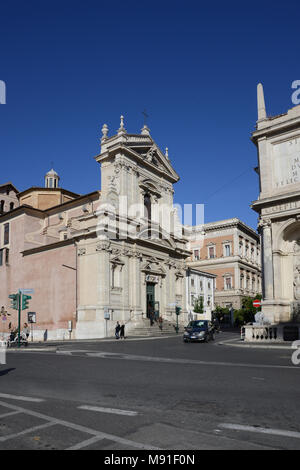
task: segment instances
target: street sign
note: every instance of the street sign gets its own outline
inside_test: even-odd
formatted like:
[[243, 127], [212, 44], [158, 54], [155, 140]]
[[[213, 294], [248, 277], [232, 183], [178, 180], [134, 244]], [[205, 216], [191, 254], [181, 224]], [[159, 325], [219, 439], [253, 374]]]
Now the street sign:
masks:
[[34, 289], [19, 289], [19, 291], [23, 294], [34, 294]]
[[253, 301], [253, 305], [254, 307], [259, 308], [261, 305], [261, 301], [257, 299]]
[[28, 323], [36, 323], [36, 312], [28, 312]]

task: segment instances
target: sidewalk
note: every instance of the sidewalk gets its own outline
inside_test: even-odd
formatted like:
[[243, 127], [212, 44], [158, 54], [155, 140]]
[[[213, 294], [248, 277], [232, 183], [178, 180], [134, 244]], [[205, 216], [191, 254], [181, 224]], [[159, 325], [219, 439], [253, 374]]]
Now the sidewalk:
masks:
[[216, 344], [226, 346], [243, 348], [262, 349], [278, 349], [291, 350], [293, 342], [289, 342], [267, 343], [260, 342], [251, 343], [247, 343], [239, 338], [231, 338], [231, 339], [220, 341]]
[[63, 346], [71, 345], [77, 345], [80, 347], [81, 344], [92, 343], [114, 343], [126, 341], [141, 341], [158, 340], [177, 337], [181, 335], [173, 335], [168, 336], [148, 337], [149, 336], [141, 337], [129, 336], [124, 339], [126, 340], [118, 340], [114, 337], [104, 338], [88, 339], [56, 340], [41, 342], [28, 342], [28, 346], [26, 347], [23, 346], [19, 348], [16, 347], [8, 348], [6, 352], [23, 351], [33, 352], [38, 351], [55, 351], [59, 348]]

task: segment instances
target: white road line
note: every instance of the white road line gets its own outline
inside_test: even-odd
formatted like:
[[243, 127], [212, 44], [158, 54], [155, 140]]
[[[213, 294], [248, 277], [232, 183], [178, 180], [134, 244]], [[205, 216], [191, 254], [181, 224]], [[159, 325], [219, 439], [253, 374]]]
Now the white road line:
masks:
[[33, 397], [17, 396], [9, 394], [0, 393], [0, 398], [2, 398], [16, 400], [30, 402], [34, 402], [38, 403], [46, 401], [44, 399], [34, 398]]
[[93, 406], [83, 405], [81, 406], [79, 406], [78, 409], [92, 411], [104, 413], [116, 414], [120, 415], [131, 416], [137, 416], [139, 412], [123, 410], [110, 408], [97, 407]]
[[193, 360], [185, 359], [177, 359], [161, 357], [141, 356], [117, 353], [103, 352], [92, 352], [87, 354], [88, 357], [97, 357], [103, 359], [108, 359], [150, 362], [166, 363], [171, 364], [201, 365], [216, 366], [224, 366], [231, 367], [248, 368], [271, 369], [291, 369], [300, 371], [300, 367], [294, 366], [272, 365], [262, 364], [240, 363], [225, 362], [209, 361]]
[[58, 351], [60, 350], [56, 351], [56, 354], [61, 355], [65, 355], [72, 356], [72, 351]]
[[95, 436], [87, 440], [83, 441], [82, 442], [75, 445], [69, 448], [65, 449], [66, 450], [79, 450], [95, 443], [99, 441], [104, 440], [102, 439], [104, 438]]
[[0, 415], [0, 419], [3, 418], [10, 416], [17, 415], [15, 414], [19, 414], [22, 412], [16, 411], [12, 411], [14, 412], [10, 412]]
[[56, 424], [56, 423], [49, 422], [47, 423], [33, 427], [26, 429], [18, 433], [8, 435], [0, 437], [0, 442], [4, 442], [10, 439], [12, 439], [29, 433], [34, 432], [37, 430], [43, 429], [52, 426]]
[[219, 427], [226, 429], [234, 430], [238, 431], [242, 431], [258, 433], [281, 436], [288, 437], [290, 437], [300, 439], [300, 432], [291, 431], [268, 428], [257, 427], [253, 426], [240, 425], [227, 423], [221, 423], [223, 424], [219, 424]]
[[41, 413], [30, 410], [17, 406], [0, 401], [0, 406], [17, 411], [19, 411], [28, 415], [43, 419], [54, 425], [57, 424], [66, 427], [70, 429], [89, 434], [100, 439], [105, 439], [122, 444], [128, 446], [143, 450], [161, 450], [160, 448], [137, 442], [133, 441], [117, 436], [105, 433], [80, 425], [59, 419], [48, 416]]

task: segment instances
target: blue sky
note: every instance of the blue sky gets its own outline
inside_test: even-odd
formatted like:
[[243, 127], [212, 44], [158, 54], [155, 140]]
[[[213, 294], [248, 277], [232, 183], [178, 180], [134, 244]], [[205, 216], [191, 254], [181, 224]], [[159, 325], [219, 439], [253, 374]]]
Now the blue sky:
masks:
[[0, 78], [7, 84], [7, 105], [0, 105], [0, 134], [1, 182], [12, 181], [21, 191], [31, 186], [43, 185], [44, 174], [50, 169], [52, 160], [61, 178], [62, 186], [74, 192], [86, 193], [100, 188], [100, 171], [93, 157], [98, 153], [102, 124], [107, 123], [111, 134], [118, 130], [121, 114], [125, 115], [125, 128], [132, 133], [139, 132], [143, 124], [142, 110], [147, 109], [152, 137], [163, 150], [168, 146], [171, 162], [182, 179], [175, 186], [175, 203], [205, 203], [205, 221], [237, 217], [255, 228], [257, 216], [248, 206], [258, 195], [258, 179], [253, 169], [257, 164], [256, 148], [249, 140], [257, 119], [256, 102], [256, 84], [261, 81], [264, 87], [268, 115], [277, 115], [291, 108], [292, 81], [300, 79], [299, 60], [299, 3], [295, 1], [276, 2], [266, 1], [237, 2], [163, 1], [140, 2], [134, 1], [27, 1], [1, 2], [0, 52]]

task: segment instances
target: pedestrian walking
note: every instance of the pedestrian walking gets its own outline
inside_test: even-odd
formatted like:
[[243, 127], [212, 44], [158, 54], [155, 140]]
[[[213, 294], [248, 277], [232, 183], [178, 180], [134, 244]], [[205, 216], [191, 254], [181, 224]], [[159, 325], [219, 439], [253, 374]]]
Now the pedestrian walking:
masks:
[[116, 339], [119, 339], [120, 337], [120, 331], [121, 327], [118, 321], [117, 322], [115, 329], [115, 335]]
[[120, 339], [125, 339], [125, 324], [122, 324], [120, 327]]
[[30, 332], [30, 331], [29, 327], [27, 323], [24, 323], [23, 333], [25, 334], [27, 339], [28, 339]]
[[163, 318], [160, 316], [158, 320], [159, 326], [159, 328], [162, 332], [163, 324]]

